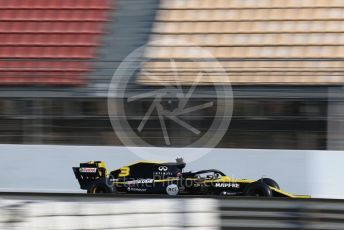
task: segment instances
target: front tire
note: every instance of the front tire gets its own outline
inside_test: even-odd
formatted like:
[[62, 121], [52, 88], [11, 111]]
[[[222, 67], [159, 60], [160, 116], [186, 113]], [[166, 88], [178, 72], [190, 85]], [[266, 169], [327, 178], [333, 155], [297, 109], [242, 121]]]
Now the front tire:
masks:
[[115, 188], [114, 187], [109, 181], [107, 178], [102, 178], [95, 180], [90, 186], [87, 191], [88, 194], [102, 194], [113, 193], [115, 192]]
[[263, 178], [259, 180], [259, 181], [264, 183], [269, 186], [277, 189], [280, 189], [280, 187], [277, 182], [272, 179], [268, 178]]
[[262, 182], [252, 182], [254, 183], [249, 184], [244, 194], [246, 196], [264, 197], [272, 197], [272, 192], [268, 185]]

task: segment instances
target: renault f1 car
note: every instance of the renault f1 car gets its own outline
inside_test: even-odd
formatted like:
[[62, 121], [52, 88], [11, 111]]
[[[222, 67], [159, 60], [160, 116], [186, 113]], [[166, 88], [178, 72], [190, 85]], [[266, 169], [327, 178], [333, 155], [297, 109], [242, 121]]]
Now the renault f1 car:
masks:
[[125, 166], [108, 173], [104, 162], [100, 161], [92, 161], [85, 163], [81, 163], [79, 167], [73, 167], [74, 173], [80, 185], [80, 189], [87, 190], [88, 194], [109, 193], [125, 193], [148, 194], [189, 195], [212, 195], [235, 196], [251, 196], [274, 197], [308, 198], [309, 196], [299, 196], [288, 193], [280, 189], [279, 185], [273, 180], [269, 178], [263, 178], [256, 180], [230, 178], [220, 171], [215, 169], [202, 170], [193, 172], [183, 172], [185, 165], [182, 159], [177, 159], [176, 163], [166, 163], [142, 161]]

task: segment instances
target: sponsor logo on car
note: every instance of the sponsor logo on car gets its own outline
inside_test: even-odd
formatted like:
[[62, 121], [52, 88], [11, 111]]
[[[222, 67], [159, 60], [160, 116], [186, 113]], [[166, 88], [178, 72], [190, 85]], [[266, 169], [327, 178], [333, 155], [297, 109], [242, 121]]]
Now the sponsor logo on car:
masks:
[[239, 188], [240, 186], [240, 184], [236, 183], [215, 183], [215, 187], [228, 188]]
[[179, 189], [177, 185], [176, 184], [172, 184], [166, 187], [166, 191], [168, 195], [177, 195], [179, 191]]
[[159, 171], [153, 172], [153, 175], [166, 176], [171, 176], [174, 174], [171, 172], [167, 170], [169, 170], [168, 166], [160, 166], [159, 165], [158, 170]]
[[140, 179], [138, 180], [128, 181], [127, 184], [143, 184], [152, 183], [155, 181], [152, 179]]
[[137, 188], [129, 187], [128, 186], [127, 191], [141, 192], [145, 192], [148, 190], [144, 188]]
[[168, 169], [168, 167], [166, 166], [161, 166], [157, 169], [160, 171], [165, 171], [165, 173]]
[[162, 171], [158, 172], [153, 172], [153, 175], [162, 176], [171, 176], [174, 174], [171, 172], [163, 172], [165, 171], [161, 172]]
[[97, 169], [98, 168], [81, 168], [80, 167], [79, 172], [84, 173], [95, 173]]

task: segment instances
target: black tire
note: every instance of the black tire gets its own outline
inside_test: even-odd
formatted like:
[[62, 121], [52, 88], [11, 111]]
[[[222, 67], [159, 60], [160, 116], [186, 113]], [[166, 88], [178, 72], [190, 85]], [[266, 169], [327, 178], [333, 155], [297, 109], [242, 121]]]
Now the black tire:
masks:
[[272, 192], [268, 185], [262, 182], [254, 182], [250, 184], [249, 184], [244, 194], [246, 196], [264, 197], [272, 197]]
[[272, 179], [268, 178], [263, 178], [258, 181], [260, 181], [271, 187], [278, 189], [280, 189], [280, 187], [277, 182]]
[[115, 192], [115, 188], [114, 187], [109, 181], [107, 178], [102, 178], [95, 180], [89, 187], [87, 191], [88, 194], [100, 194], [113, 193]]

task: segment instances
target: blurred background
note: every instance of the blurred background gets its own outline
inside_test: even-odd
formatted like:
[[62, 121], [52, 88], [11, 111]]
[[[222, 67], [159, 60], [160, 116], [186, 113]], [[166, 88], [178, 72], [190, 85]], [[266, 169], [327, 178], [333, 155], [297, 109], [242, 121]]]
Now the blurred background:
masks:
[[[285, 191], [297, 194], [307, 194], [320, 198], [344, 198], [344, 185], [337, 182], [342, 180], [344, 155], [339, 151], [317, 151], [322, 150], [344, 150], [344, 0], [338, 0], [0, 0], [0, 150], [3, 162], [0, 168], [0, 229], [224, 229], [343, 229], [343, 200], [292, 200], [236, 198], [221, 201], [214, 198], [153, 200], [140, 197], [88, 197], [82, 194], [55, 194], [50, 192], [81, 192], [70, 168], [91, 159], [106, 161], [111, 170], [139, 159], [138, 149], [160, 156], [168, 157], [167, 150], [186, 158], [205, 149], [210, 153], [188, 162], [188, 169], [218, 168], [232, 177], [257, 179], [266, 175], [277, 180]], [[199, 137], [172, 120], [165, 120], [171, 148], [166, 148], [166, 142], [159, 118], [156, 113], [151, 116], [140, 134], [141, 139], [157, 148], [124, 148], [119, 133], [131, 141], [138, 137], [127, 130], [112, 126], [108, 110], [108, 94], [110, 83], [118, 83], [118, 89], [135, 94], [153, 91], [167, 85], [177, 85], [186, 90], [199, 79], [198, 93], [205, 97], [191, 97], [187, 105], [195, 106], [216, 98], [216, 107], [223, 115], [228, 98], [214, 95], [214, 88], [231, 89], [234, 97], [232, 121], [216, 148], [173, 148], [187, 146]], [[210, 128], [215, 119], [231, 119], [225, 116], [219, 117], [212, 106], [180, 117], [183, 121], [203, 133], [217, 133]], [[147, 97], [140, 101], [126, 104], [124, 114], [117, 118], [121, 121], [127, 120], [132, 127], [138, 127], [155, 97]], [[127, 56], [144, 45], [144, 51], [137, 64], [140, 68], [132, 75], [113, 75]], [[171, 95], [161, 103], [170, 111], [178, 107], [179, 101]], [[200, 79], [196, 78], [205, 68], [208, 74]], [[115, 98], [116, 106], [128, 98]], [[195, 51], [196, 46], [210, 53]], [[185, 45], [179, 41], [185, 41], [191, 45]], [[128, 84], [121, 85], [123, 78]]]
[[[229, 148], [298, 149], [325, 150], [344, 150], [344, 119], [343, 82], [344, 2], [340, 0], [207, 0], [134, 0], [0, 0], [0, 143], [7, 144], [118, 145], [122, 144], [112, 129], [107, 110], [107, 92], [113, 74], [122, 60], [136, 48], [148, 43], [145, 54], [150, 60], [144, 67], [155, 75], [154, 80], [138, 74], [129, 82], [139, 90], [155, 88], [158, 82], [170, 82], [173, 75], [167, 65], [172, 58], [178, 67], [181, 85], [187, 85], [194, 80], [199, 70], [197, 66], [212, 67], [207, 58], [190, 51], [190, 47], [184, 47], [177, 44], [153, 43], [160, 39], [182, 39], [208, 50], [221, 64], [226, 71], [228, 78], [222, 78], [215, 69], [202, 84], [206, 90], [209, 81], [224, 85], [231, 83], [234, 96], [233, 118], [230, 127], [218, 147]], [[182, 146], [191, 141], [190, 132], [170, 122], [167, 126], [173, 146]], [[160, 129], [153, 118], [143, 133], [157, 146], [165, 146]], [[184, 119], [193, 120], [196, 127], [202, 131], [212, 120], [212, 111], [206, 110]], [[131, 119], [136, 119], [134, 114], [146, 111], [147, 107], [143, 102], [142, 107], [134, 106]], [[191, 63], [189, 58], [199, 60]]]

